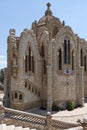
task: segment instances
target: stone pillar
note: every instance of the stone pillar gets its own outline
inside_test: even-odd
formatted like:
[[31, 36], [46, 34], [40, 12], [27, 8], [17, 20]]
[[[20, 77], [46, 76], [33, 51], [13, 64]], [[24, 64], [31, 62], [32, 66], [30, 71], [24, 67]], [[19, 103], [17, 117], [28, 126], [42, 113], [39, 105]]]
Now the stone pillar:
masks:
[[78, 103], [79, 105], [84, 106], [84, 67], [81, 67], [80, 65], [79, 70], [79, 90]]
[[77, 44], [76, 57], [76, 90], [77, 104], [83, 106], [84, 106], [84, 66], [80, 66], [80, 40], [78, 36], [76, 35], [77, 40]]
[[52, 42], [50, 41], [48, 41], [48, 51], [47, 64], [47, 110], [50, 111], [51, 111], [52, 107]]
[[46, 121], [46, 126], [44, 130], [53, 130], [51, 125], [51, 121], [52, 117], [50, 112], [47, 112]]
[[[10, 29], [9, 31], [9, 35], [7, 41], [7, 67], [6, 78], [5, 91], [5, 105], [6, 107], [10, 107], [11, 103], [10, 101], [11, 87], [11, 78], [13, 71], [12, 66], [13, 68], [12, 64], [13, 65], [12, 63], [13, 59], [13, 48], [15, 51], [15, 47], [17, 47], [16, 44], [15, 33], [15, 29]], [[9, 98], [8, 96], [9, 94]]]
[[78, 103], [79, 101], [78, 102], [79, 97], [79, 67], [80, 63], [79, 59], [80, 55], [78, 54], [80, 54], [79, 49], [79, 38], [76, 34], [77, 42], [76, 55], [76, 92], [77, 104], [80, 104]]
[[0, 124], [3, 124], [4, 120], [4, 111], [5, 113], [4, 107], [2, 101], [0, 101]]
[[52, 107], [52, 67], [51, 66], [47, 66], [47, 110], [50, 111], [51, 111]]

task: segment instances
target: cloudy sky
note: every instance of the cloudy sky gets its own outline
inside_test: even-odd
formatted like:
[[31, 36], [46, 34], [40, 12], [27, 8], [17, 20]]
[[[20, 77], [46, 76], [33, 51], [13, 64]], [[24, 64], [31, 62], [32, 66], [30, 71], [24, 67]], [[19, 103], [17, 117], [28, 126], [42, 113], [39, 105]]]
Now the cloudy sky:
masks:
[[71, 26], [74, 32], [74, 33], [78, 34], [81, 38], [85, 38], [87, 41], [87, 0], [48, 0], [50, 1], [46, 0], [0, 0], [0, 69], [6, 67], [7, 65], [7, 38], [9, 34], [9, 29], [11, 28], [15, 28], [16, 30], [16, 36], [20, 36], [20, 34], [25, 28], [29, 28], [30, 30], [32, 22], [36, 20], [38, 21], [44, 14], [45, 11], [47, 7], [46, 8], [46, 3], [49, 2], [51, 3], [51, 9], [53, 13], [54, 16], [58, 17], [62, 21], [64, 20], [66, 24], [67, 25]]

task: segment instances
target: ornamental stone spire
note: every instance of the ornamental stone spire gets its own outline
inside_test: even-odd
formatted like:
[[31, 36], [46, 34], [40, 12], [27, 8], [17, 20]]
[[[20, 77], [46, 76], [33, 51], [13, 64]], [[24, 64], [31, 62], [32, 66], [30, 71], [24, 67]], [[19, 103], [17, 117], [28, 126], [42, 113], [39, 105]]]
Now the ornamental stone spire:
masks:
[[47, 3], [47, 10], [45, 12], [45, 16], [50, 15], [48, 16], [52, 16], [52, 11], [50, 9], [51, 4], [49, 3]]

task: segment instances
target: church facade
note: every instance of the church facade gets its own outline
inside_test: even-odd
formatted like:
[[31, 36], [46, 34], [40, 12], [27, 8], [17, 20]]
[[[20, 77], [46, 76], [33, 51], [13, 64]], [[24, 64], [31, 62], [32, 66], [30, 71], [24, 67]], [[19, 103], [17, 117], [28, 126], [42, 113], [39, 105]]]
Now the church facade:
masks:
[[68, 101], [72, 101], [78, 104], [83, 106], [84, 104], [84, 98], [87, 97], [87, 42], [83, 39], [79, 38], [79, 36], [75, 34], [74, 33], [71, 27], [65, 25], [64, 21], [62, 22], [61, 23], [60, 19], [53, 16], [52, 12], [50, 9], [50, 3], [47, 4], [47, 9], [45, 12], [45, 14], [38, 22], [36, 21], [32, 23], [32, 30], [26, 29], [21, 33], [20, 37], [17, 37], [15, 33], [15, 29], [10, 29], [9, 34], [7, 41], [8, 42], [7, 57], [7, 68], [5, 82], [5, 106], [8, 106], [12, 108], [23, 110], [44, 106], [47, 107], [47, 110], [51, 110], [53, 104], [57, 105], [61, 103], [64, 103]]

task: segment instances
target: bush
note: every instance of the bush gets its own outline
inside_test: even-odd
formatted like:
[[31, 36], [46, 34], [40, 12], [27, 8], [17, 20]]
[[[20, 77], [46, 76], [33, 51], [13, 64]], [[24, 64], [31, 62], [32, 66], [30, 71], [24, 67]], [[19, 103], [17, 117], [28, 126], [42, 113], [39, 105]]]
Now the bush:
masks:
[[70, 111], [74, 109], [75, 107], [75, 106], [74, 102], [69, 101], [68, 103], [67, 101], [67, 110]]
[[53, 104], [52, 109], [52, 111], [59, 111], [59, 109], [57, 105]]

